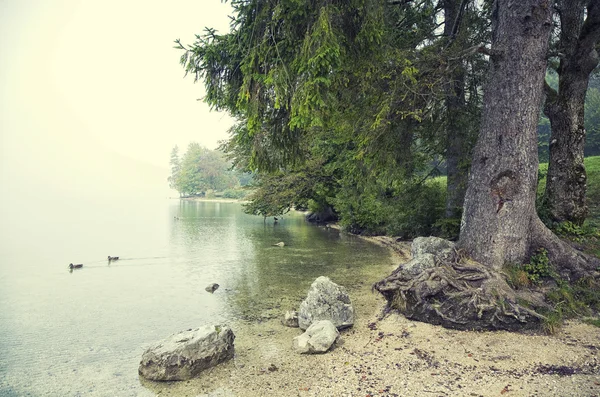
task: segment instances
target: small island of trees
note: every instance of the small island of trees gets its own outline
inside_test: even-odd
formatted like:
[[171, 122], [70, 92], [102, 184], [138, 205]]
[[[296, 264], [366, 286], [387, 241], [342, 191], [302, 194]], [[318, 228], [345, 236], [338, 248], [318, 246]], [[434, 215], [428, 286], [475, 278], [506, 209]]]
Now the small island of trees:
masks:
[[170, 161], [171, 173], [168, 179], [170, 188], [177, 190], [182, 198], [216, 196], [239, 199], [245, 197], [246, 193], [244, 187], [248, 186], [252, 179], [251, 173], [233, 170], [231, 163], [227, 161], [222, 152], [208, 149], [192, 141], [188, 146], [187, 151], [180, 158], [178, 145], [172, 149]]

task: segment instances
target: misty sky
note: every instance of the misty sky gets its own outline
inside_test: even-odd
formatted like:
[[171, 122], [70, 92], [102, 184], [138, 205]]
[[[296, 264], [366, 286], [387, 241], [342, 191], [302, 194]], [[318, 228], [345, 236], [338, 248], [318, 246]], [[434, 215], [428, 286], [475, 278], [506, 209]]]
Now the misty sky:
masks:
[[195, 35], [208, 25], [224, 33], [228, 30], [230, 7], [219, 0], [142, 1], [138, 0], [0, 0], [0, 167], [3, 192], [61, 189], [74, 192], [106, 186], [146, 185], [160, 183], [166, 176], [171, 148], [177, 144], [182, 150], [193, 140], [214, 150], [218, 141], [227, 138], [227, 130], [233, 122], [227, 115], [210, 111], [207, 105], [197, 99], [203, 96], [203, 87], [190, 76], [186, 78], [179, 62], [180, 51], [173, 48], [175, 38], [180, 38], [185, 43], [192, 43]]

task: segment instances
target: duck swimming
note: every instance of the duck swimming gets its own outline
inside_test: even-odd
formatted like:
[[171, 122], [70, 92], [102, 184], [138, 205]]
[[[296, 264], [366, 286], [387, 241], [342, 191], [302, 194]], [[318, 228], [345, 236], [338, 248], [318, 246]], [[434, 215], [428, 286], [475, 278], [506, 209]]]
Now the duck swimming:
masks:
[[108, 260], [109, 262], [111, 261], [115, 261], [119, 259], [119, 257], [117, 256], [113, 256], [115, 257], [108, 256]]
[[83, 264], [76, 264], [70, 263], [69, 268], [69, 269], [73, 270], [71, 269], [76, 269], [84, 267], [83, 266]]

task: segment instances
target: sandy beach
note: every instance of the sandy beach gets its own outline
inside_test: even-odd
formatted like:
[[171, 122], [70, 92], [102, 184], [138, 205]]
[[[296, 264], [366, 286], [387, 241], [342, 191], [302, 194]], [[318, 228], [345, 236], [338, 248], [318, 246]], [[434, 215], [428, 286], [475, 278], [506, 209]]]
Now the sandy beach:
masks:
[[[162, 396], [445, 396], [600, 396], [600, 328], [575, 321], [567, 323], [556, 335], [458, 331], [408, 320], [395, 312], [380, 319], [385, 302], [381, 296], [371, 291], [371, 285], [379, 279], [374, 279], [348, 290], [358, 316], [354, 327], [342, 332], [337, 344], [329, 353], [318, 355], [299, 355], [292, 350], [292, 339], [303, 332], [299, 329], [284, 327], [277, 317], [259, 323], [255, 322], [234, 330], [236, 334], [236, 354], [234, 359], [203, 373], [199, 378], [182, 382], [161, 383], [142, 381], [146, 387]], [[397, 243], [392, 239], [375, 237], [373, 242], [388, 246], [397, 263], [405, 261], [407, 243]], [[281, 307], [281, 315], [289, 308]]]

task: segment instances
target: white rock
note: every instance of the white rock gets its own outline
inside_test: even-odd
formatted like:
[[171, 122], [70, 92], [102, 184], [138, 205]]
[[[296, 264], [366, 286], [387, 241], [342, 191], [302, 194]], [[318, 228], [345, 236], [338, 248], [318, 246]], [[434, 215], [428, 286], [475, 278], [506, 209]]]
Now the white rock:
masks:
[[186, 380], [195, 377], [202, 371], [232, 358], [234, 354], [234, 343], [235, 336], [229, 326], [205, 326], [192, 330], [183, 331], [167, 338], [150, 347], [144, 352], [139, 368], [139, 374], [147, 379], [161, 381]]
[[293, 345], [295, 351], [301, 354], [307, 354], [324, 353], [330, 349], [330, 348], [339, 336], [339, 332], [333, 323], [327, 319], [314, 322], [302, 335], [294, 338]]
[[354, 310], [349, 297], [344, 287], [338, 285], [332, 282], [329, 278], [321, 276], [313, 282], [306, 298], [301, 304], [298, 313], [298, 322], [301, 329], [305, 330], [314, 322], [320, 320], [329, 320], [339, 329], [347, 328], [352, 326], [354, 322]]

